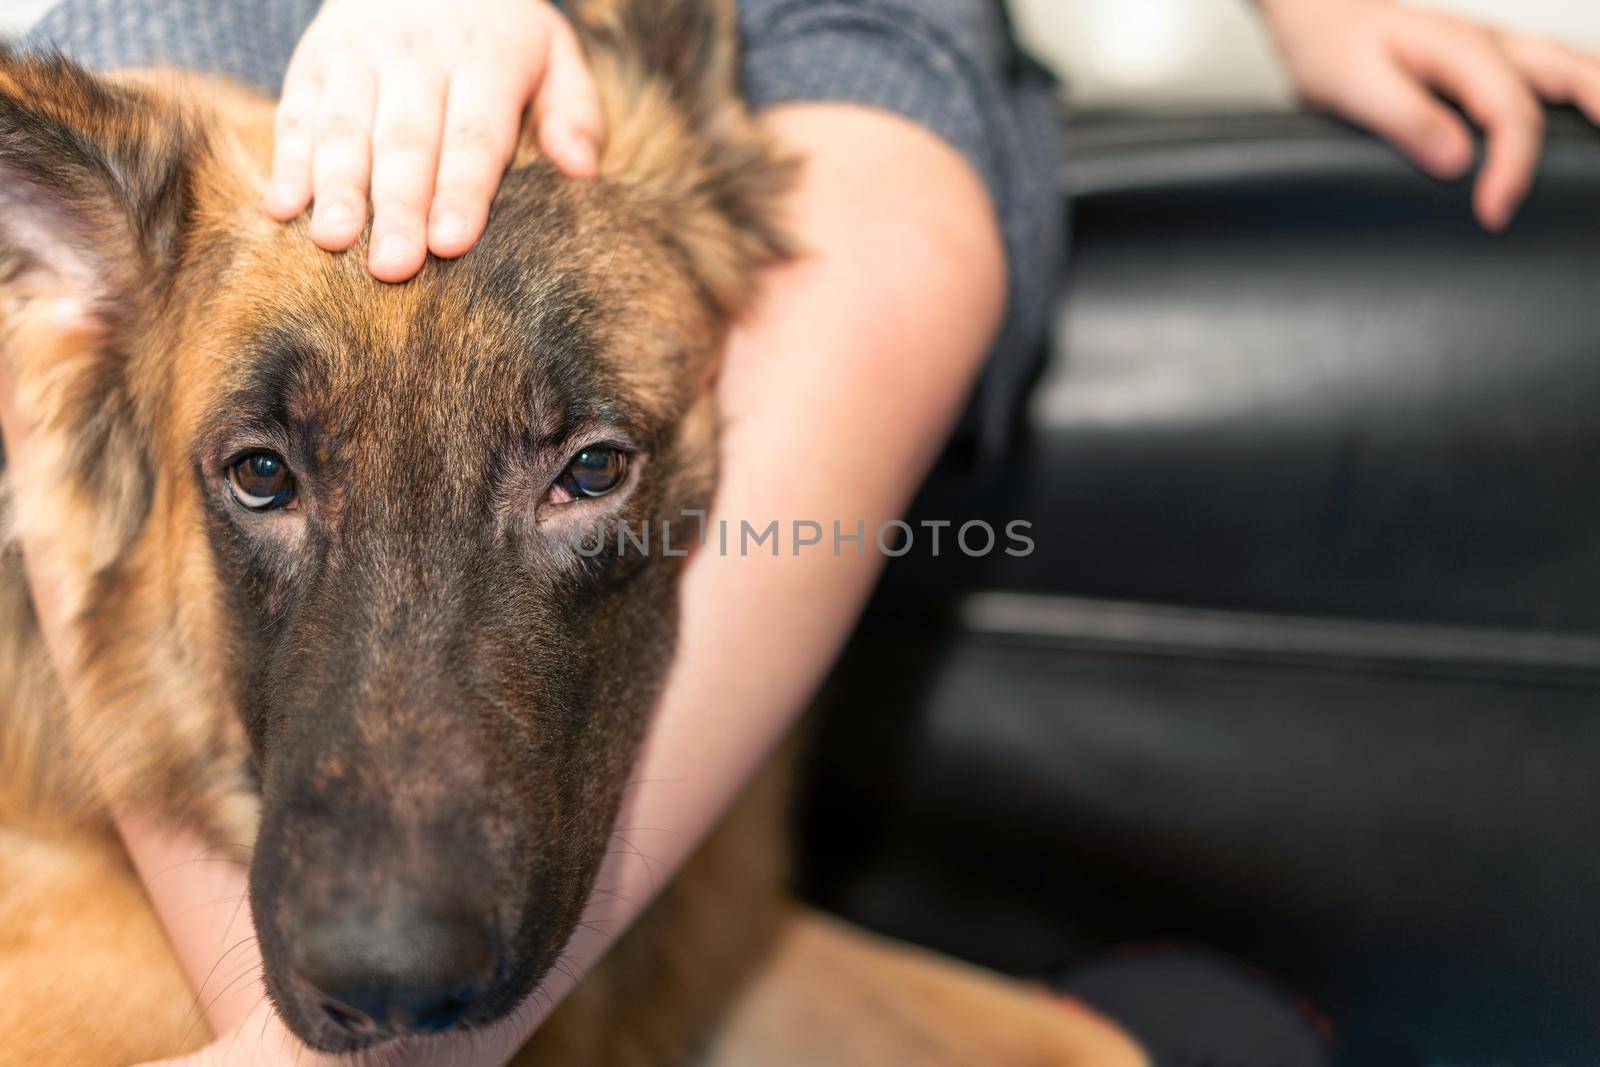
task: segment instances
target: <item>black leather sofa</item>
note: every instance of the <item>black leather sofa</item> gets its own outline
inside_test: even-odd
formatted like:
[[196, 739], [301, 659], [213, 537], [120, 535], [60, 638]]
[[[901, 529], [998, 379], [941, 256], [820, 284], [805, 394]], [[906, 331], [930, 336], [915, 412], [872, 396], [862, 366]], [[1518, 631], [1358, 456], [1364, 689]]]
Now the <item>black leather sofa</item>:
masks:
[[1487, 236], [1470, 219], [1468, 186], [1433, 183], [1375, 141], [1326, 118], [1292, 116], [1076, 118], [1065, 184], [1074, 200], [1070, 267], [1054, 350], [1019, 420], [1019, 446], [1001, 461], [952, 452], [921, 496], [919, 517], [1031, 521], [1038, 549], [1028, 558], [910, 555], [894, 564], [833, 682], [818, 729], [803, 829], [806, 892], [865, 925], [1020, 974], [1045, 976], [1111, 949], [1154, 941], [1209, 946], [1278, 977], [1327, 1013], [1349, 1064], [1600, 1064], [1600, 135], [1570, 114], [1554, 116], [1539, 188], [1507, 235]]

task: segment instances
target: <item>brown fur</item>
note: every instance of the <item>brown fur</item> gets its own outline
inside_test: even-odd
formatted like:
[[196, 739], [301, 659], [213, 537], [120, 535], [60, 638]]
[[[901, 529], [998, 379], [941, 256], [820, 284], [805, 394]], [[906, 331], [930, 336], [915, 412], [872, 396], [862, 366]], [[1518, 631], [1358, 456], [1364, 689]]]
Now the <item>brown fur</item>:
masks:
[[[710, 499], [715, 422], [708, 384], [723, 326], [748, 300], [756, 268], [786, 251], [774, 210], [792, 170], [757, 133], [733, 92], [736, 61], [728, 7], [685, 0], [591, 0], [577, 14], [604, 95], [610, 132], [598, 184], [564, 183], [523, 144], [482, 245], [459, 264], [430, 263], [415, 284], [385, 287], [368, 278], [361, 249], [336, 257], [314, 251], [301, 223], [279, 228], [255, 208], [270, 138], [270, 105], [216, 80], [154, 73], [95, 79], [70, 64], [0, 55], [0, 339], [38, 432], [30, 466], [8, 470], [12, 532], [52, 547], [61, 563], [75, 698], [69, 702], [52, 683], [14, 547], [0, 563], [0, 1062], [97, 1067], [168, 1055], [205, 1040], [189, 992], [108, 823], [107, 806], [152, 809], [223, 843], [259, 843], [251, 890], [275, 999], [293, 1026], [325, 1039], [272, 968], [308, 905], [367, 885], [327, 857], [375, 841], [372, 863], [442, 864], [437, 824], [457, 828], [473, 860], [536, 864], [495, 870], [508, 912], [528, 934], [522, 977], [542, 975], [584, 906], [672, 642], [677, 564], [665, 559], [585, 565], [559, 555], [522, 514], [544, 486], [483, 442], [495, 432], [536, 458], [555, 429], [599, 413], [631, 430], [644, 469], [597, 523], [669, 516]], [[782, 903], [782, 776], [766, 776], [633, 931], [536, 1035], [525, 1061], [564, 1064], [971, 1062], [1049, 1064], [1127, 1059], [1126, 1043], [994, 980], [847, 933]], [[243, 534], [218, 516], [219, 464], [241, 411], [259, 397], [282, 399], [270, 417], [304, 437], [282, 447], [319, 476], [311, 519], [260, 518]], [[465, 514], [521, 548], [516, 562], [433, 541]], [[345, 588], [309, 600], [353, 560], [369, 562]], [[289, 716], [262, 691], [290, 690], [302, 713]], [[527, 869], [550, 878], [531, 898], [518, 881]], [[304, 538], [328, 538], [309, 577]], [[386, 830], [340, 837], [358, 815]], [[334, 699], [339, 714], [318, 725], [317, 699]], [[279, 646], [295, 670], [259, 662]]]

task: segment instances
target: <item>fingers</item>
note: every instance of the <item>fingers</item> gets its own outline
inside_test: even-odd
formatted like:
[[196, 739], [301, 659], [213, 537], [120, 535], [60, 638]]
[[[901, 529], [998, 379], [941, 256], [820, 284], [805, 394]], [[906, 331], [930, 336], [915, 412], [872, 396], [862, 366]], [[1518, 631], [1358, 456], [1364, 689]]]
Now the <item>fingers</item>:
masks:
[[1362, 77], [1351, 77], [1350, 84], [1360, 84], [1361, 91], [1340, 102], [1339, 106], [1350, 118], [1370, 128], [1401, 149], [1421, 168], [1440, 179], [1459, 178], [1471, 164], [1474, 152], [1473, 136], [1459, 116], [1428, 91], [1413, 77], [1391, 62], [1381, 61]]
[[314, 141], [312, 172], [314, 205], [310, 228], [312, 239], [325, 250], [340, 251], [351, 246], [365, 227], [367, 194], [371, 170], [371, 134], [377, 94], [375, 80], [369, 69], [358, 65], [334, 66], [325, 76]]
[[[493, 194], [516, 147], [524, 114], [532, 111], [543, 153], [569, 177], [595, 177], [604, 126], [600, 97], [573, 29], [554, 8], [542, 4], [513, 7], [481, 25], [441, 21], [439, 12], [426, 13], [374, 40], [368, 24], [351, 21], [350, 9], [325, 5], [293, 59], [276, 116], [273, 165], [262, 203], [270, 216], [287, 222], [311, 205], [310, 234], [320, 248], [345, 251], [361, 237], [372, 204], [369, 268], [382, 281], [400, 281], [415, 275], [430, 251], [444, 258], [461, 255], [481, 236]], [[426, 42], [426, 51], [413, 49], [412, 41]]]
[[1506, 53], [1521, 74], [1541, 97], [1550, 102], [1571, 104], [1579, 108], [1593, 122], [1600, 123], [1600, 56], [1542, 38], [1507, 35], [1502, 42]]
[[256, 1008], [235, 1029], [218, 1035], [216, 1040], [195, 1052], [176, 1058], [147, 1062], [139, 1067], [335, 1067], [352, 1062], [345, 1058], [317, 1052], [309, 1048], [290, 1032], [267, 1000], [263, 998]]
[[522, 98], [489, 76], [471, 71], [458, 75], [449, 86], [435, 195], [428, 228], [428, 248], [443, 259], [459, 256], [474, 244], [484, 229], [491, 200], [515, 148], [521, 122]]
[[604, 122], [599, 94], [575, 36], [565, 21], [554, 26], [549, 38], [547, 67], [534, 99], [533, 111], [538, 123], [539, 146], [556, 166], [571, 177], [591, 178], [597, 174], [599, 149], [603, 135]]
[[1397, 55], [1405, 66], [1427, 82], [1454, 98], [1485, 131], [1487, 142], [1485, 159], [1474, 193], [1474, 209], [1482, 225], [1495, 232], [1504, 229], [1531, 187], [1542, 147], [1544, 116], [1541, 104], [1492, 31], [1464, 25], [1442, 34], [1436, 26], [1405, 41]]
[[395, 282], [411, 278], [420, 268], [427, 253], [427, 221], [439, 161], [445, 87], [439, 75], [424, 69], [403, 66], [383, 74], [375, 119], [371, 191], [373, 208], [372, 232], [369, 249], [369, 269], [381, 280]]
[[292, 63], [285, 81], [285, 88], [276, 111], [273, 164], [263, 203], [269, 215], [280, 221], [286, 221], [299, 215], [310, 202], [312, 195], [312, 177], [313, 139], [321, 86], [320, 76], [296, 71], [296, 63]]

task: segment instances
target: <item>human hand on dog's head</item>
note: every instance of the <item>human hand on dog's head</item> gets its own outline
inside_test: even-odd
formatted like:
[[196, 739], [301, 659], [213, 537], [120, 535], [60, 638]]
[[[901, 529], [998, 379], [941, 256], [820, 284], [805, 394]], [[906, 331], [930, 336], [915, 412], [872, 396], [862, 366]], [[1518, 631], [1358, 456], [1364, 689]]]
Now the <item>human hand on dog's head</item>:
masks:
[[1573, 104], [1600, 124], [1600, 54], [1439, 12], [1412, 9], [1386, 0], [1258, 0], [1299, 91], [1311, 103], [1328, 108], [1388, 139], [1431, 175], [1450, 180], [1461, 176], [1473, 165], [1474, 145], [1466, 126], [1439, 96], [1455, 101], [1486, 134], [1487, 146], [1474, 197], [1475, 214], [1485, 228], [1495, 232], [1507, 226], [1532, 185], [1540, 155], [1543, 127], [1542, 101]]
[[275, 158], [265, 200], [267, 212], [283, 222], [295, 218], [313, 203], [310, 226], [313, 241], [328, 251], [348, 250], [362, 234], [372, 204], [369, 268], [380, 281], [399, 282], [415, 276], [428, 252], [447, 258], [462, 255], [483, 233], [491, 200], [515, 148], [525, 112], [537, 122], [539, 148], [566, 175], [592, 178], [605, 128], [597, 90], [570, 24], [547, 0], [329, 0], [302, 37], [288, 70], [277, 115]]

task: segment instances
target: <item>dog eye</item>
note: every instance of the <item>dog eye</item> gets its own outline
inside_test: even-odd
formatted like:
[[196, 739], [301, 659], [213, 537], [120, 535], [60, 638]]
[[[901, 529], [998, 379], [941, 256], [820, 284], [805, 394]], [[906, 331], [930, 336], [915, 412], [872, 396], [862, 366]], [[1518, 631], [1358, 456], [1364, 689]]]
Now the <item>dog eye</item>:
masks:
[[295, 482], [284, 460], [272, 452], [255, 452], [242, 457], [234, 462], [226, 471], [230, 493], [243, 506], [254, 511], [266, 511], [284, 508], [295, 499]]
[[625, 479], [628, 467], [628, 454], [613, 446], [597, 445], [584, 450], [572, 459], [552, 488], [551, 501], [557, 503], [602, 497], [616, 490]]

